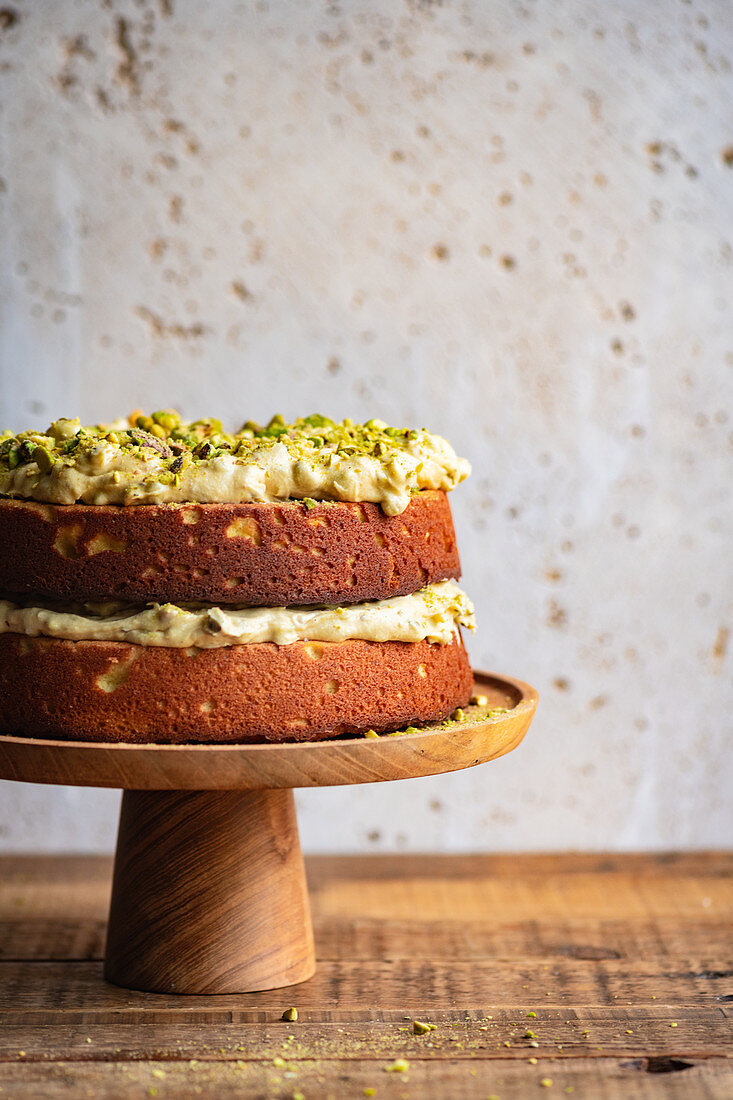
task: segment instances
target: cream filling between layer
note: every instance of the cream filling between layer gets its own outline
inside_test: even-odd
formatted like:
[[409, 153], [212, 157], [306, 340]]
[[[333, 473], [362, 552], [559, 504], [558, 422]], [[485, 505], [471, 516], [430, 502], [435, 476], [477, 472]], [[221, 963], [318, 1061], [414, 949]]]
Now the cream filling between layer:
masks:
[[349, 640], [450, 643], [461, 625], [474, 630], [474, 607], [465, 592], [453, 581], [442, 581], [410, 595], [340, 607], [225, 608], [214, 605], [186, 604], [125, 605], [118, 603], [81, 605], [73, 609], [21, 605], [0, 599], [0, 633], [12, 632], [31, 637], [41, 635], [58, 639], [119, 641], [142, 645], [175, 648], [213, 648], [265, 642], [286, 645], [299, 641], [339, 642]]

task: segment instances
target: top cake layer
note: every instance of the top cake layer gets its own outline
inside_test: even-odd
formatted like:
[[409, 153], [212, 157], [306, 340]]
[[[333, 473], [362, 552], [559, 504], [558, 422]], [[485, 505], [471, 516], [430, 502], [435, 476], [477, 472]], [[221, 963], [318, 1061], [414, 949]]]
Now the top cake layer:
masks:
[[403, 513], [389, 517], [374, 503], [324, 502], [307, 505], [301, 502], [116, 506], [58, 505], [0, 498], [0, 593], [41, 596], [79, 601], [114, 599], [136, 602], [191, 600], [258, 606], [352, 603], [411, 593], [433, 582], [460, 576], [460, 565], [448, 499], [444, 492], [425, 490], [415, 495]]
[[183, 421], [175, 411], [167, 410], [148, 417], [141, 414], [108, 425], [82, 426], [77, 419], [57, 419], [45, 433], [30, 431], [0, 435], [0, 495], [58, 504], [125, 505], [145, 504], [275, 502], [289, 500], [369, 502], [379, 504], [388, 516], [403, 513], [413, 495], [423, 489], [450, 490], [467, 477], [471, 468], [444, 439], [425, 430], [394, 428], [377, 419], [358, 426], [348, 419], [339, 423], [317, 414], [287, 424], [277, 415], [264, 427], [249, 421], [236, 433], [226, 434], [218, 420]]

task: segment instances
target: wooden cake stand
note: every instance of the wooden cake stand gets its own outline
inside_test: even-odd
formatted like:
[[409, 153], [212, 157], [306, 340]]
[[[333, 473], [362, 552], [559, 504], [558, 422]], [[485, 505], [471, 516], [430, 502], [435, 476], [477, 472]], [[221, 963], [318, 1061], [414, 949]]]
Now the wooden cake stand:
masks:
[[104, 968], [105, 979], [124, 987], [151, 992], [212, 994], [272, 989], [299, 983], [314, 975], [315, 959], [309, 905], [292, 789], [385, 781], [438, 774], [467, 768], [496, 758], [514, 749], [521, 742], [536, 709], [537, 693], [523, 682], [478, 672], [475, 689], [488, 697], [488, 708], [506, 708], [504, 713], [481, 719], [479, 707], [467, 708], [467, 720], [407, 734], [301, 743], [146, 745], [82, 742], [0, 736], [0, 778], [28, 782], [123, 789]]

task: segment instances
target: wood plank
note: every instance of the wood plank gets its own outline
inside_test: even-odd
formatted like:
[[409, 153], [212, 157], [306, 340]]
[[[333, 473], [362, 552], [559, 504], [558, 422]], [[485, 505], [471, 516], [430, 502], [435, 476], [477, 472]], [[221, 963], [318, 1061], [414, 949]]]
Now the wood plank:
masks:
[[425, 1035], [414, 1035], [411, 1017], [395, 1011], [329, 1011], [301, 1008], [296, 1023], [282, 1022], [280, 1010], [261, 1011], [245, 1023], [218, 1023], [214, 1029], [192, 1026], [191, 1021], [132, 1023], [123, 1017], [112, 1024], [95, 1022], [94, 1017], [80, 1023], [57, 1023], [44, 1026], [4, 1023], [0, 1032], [0, 1062], [24, 1060], [136, 1060], [180, 1061], [189, 1059], [270, 1060], [275, 1056], [302, 1061], [324, 1058], [349, 1060], [370, 1057], [493, 1058], [526, 1060], [530, 1058], [625, 1057], [657, 1056], [703, 1058], [733, 1052], [733, 1024], [730, 1015], [717, 1006], [591, 1007], [583, 1010], [539, 1009], [533, 1019], [520, 1009], [495, 1009], [491, 1012], [440, 1011], [423, 1014], [436, 1029]]
[[[374, 880], [404, 877], [405, 873], [419, 877], [461, 878], [473, 876], [497, 878], [501, 877], [544, 878], [555, 873], [574, 874], [621, 875], [625, 877], [666, 878], [686, 877], [729, 878], [733, 876], [733, 852], [721, 850], [687, 852], [631, 853], [529, 853], [452, 855], [440, 854], [405, 855], [311, 856], [309, 862], [313, 888], [318, 889], [322, 882], [335, 879], [343, 881], [367, 877]], [[76, 885], [100, 881], [100, 876], [111, 875], [112, 860], [110, 856], [47, 854], [0, 855], [0, 893], [8, 883], [37, 881], [54, 884], [72, 883]]]
[[[539, 920], [508, 922], [499, 919], [422, 923], [404, 920], [358, 918], [351, 920], [340, 918], [321, 918], [316, 925], [316, 946], [319, 959], [477, 958], [518, 957], [551, 961], [565, 957], [582, 959], [667, 957], [682, 954], [730, 958], [733, 935], [730, 921], [711, 918], [704, 921], [663, 919], [655, 920]], [[105, 919], [30, 916], [0, 918], [0, 961], [100, 960], [104, 955]]]
[[[704, 921], [733, 914], [733, 853], [700, 853], [694, 859], [685, 854], [678, 856], [468, 856], [308, 857], [306, 868], [314, 916], [370, 916], [375, 918], [437, 921], [459, 916], [463, 921], [501, 914], [502, 920], [545, 919], [559, 916], [595, 920], [673, 916]], [[0, 857], [0, 918], [32, 912], [36, 915], [56, 913], [102, 918], [106, 916], [111, 878], [111, 861], [106, 858], [66, 857], [5, 857]]]
[[[573, 1006], [652, 1003], [669, 1004], [701, 1003], [724, 1004], [733, 998], [733, 974], [726, 960], [687, 957], [670, 960], [591, 960], [563, 959], [554, 964], [500, 958], [489, 960], [328, 960], [321, 963], [314, 978], [292, 989], [289, 995], [299, 1007], [328, 1010], [375, 1007], [418, 1013], [437, 1008], [495, 1006]], [[247, 994], [179, 997], [174, 995], [142, 994], [103, 983], [101, 965], [96, 962], [6, 963], [0, 964], [0, 1022], [46, 1022], [64, 1012], [69, 1023], [81, 1019], [113, 1020], [130, 1013], [140, 1020], [192, 1017], [201, 1009], [210, 1023], [224, 1021], [243, 1010], [282, 1007], [285, 994], [278, 990]]]
[[526, 876], [518, 872], [513, 875], [493, 876], [476, 869], [462, 877], [440, 876], [436, 871], [423, 875], [412, 859], [406, 860], [401, 874], [374, 878], [366, 866], [358, 877], [361, 860], [356, 858], [350, 877], [331, 875], [321, 880], [308, 869], [314, 919], [339, 916], [415, 920], [421, 923], [451, 919], [478, 920], [496, 915], [505, 920], [543, 920], [565, 918], [592, 920], [614, 919], [644, 919], [665, 917], [700, 919], [733, 915], [733, 877], [676, 874], [672, 876], [615, 873], [606, 875], [592, 872], [554, 870], [550, 863], [544, 875]]
[[451, 920], [439, 923], [421, 923], [414, 920], [320, 918], [316, 927], [317, 956], [322, 959], [475, 958], [514, 957], [553, 962], [565, 957], [588, 960], [708, 955], [733, 960], [731, 921], [710, 919], [704, 922], [666, 918], [655, 920], [573, 920], [537, 919], [528, 921], [506, 922], [498, 916], [482, 921]]
[[[733, 1083], [733, 1068], [728, 1060], [716, 1058], [689, 1064], [668, 1066], [645, 1059], [582, 1059], [561, 1063], [540, 1059], [536, 1065], [514, 1062], [491, 1063], [479, 1060], [461, 1063], [413, 1058], [406, 1073], [388, 1072], [391, 1061], [368, 1059], [350, 1062], [319, 1061], [300, 1063], [286, 1060], [283, 1065], [254, 1062], [217, 1062], [198, 1060], [184, 1064], [127, 1062], [107, 1063], [79, 1062], [0, 1065], [0, 1085], [12, 1098], [44, 1096], [44, 1100], [61, 1098], [149, 1096], [162, 1100], [177, 1100], [181, 1097], [236, 1097], [240, 1100], [313, 1100], [347, 1100], [365, 1097], [365, 1089], [374, 1089], [377, 1098], [434, 1098], [438, 1100], [486, 1100], [487, 1096], [508, 1100], [524, 1100], [531, 1095], [563, 1096], [572, 1094], [574, 1100], [729, 1100]], [[542, 1089], [542, 1081], [552, 1082]]]
[[102, 960], [106, 931], [106, 920], [96, 919], [30, 916], [25, 919], [0, 919], [0, 961], [15, 960]]
[[407, 868], [410, 876], [447, 878], [454, 879], [474, 876], [497, 878], [546, 878], [557, 873], [565, 875], [589, 874], [652, 878], [702, 877], [707, 878], [730, 878], [733, 874], [733, 850], [701, 850], [690, 852], [664, 852], [638, 853], [616, 852], [511, 853], [443, 854], [312, 856], [313, 887], [317, 889], [324, 880], [359, 880], [365, 877], [375, 880], [403, 877]]

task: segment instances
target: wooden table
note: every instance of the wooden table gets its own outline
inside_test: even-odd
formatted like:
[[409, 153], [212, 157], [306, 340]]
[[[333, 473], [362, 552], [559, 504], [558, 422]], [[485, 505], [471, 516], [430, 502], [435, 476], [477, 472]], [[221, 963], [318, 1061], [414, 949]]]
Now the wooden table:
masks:
[[[699, 853], [650, 856], [534, 856], [310, 858], [307, 862], [319, 966], [315, 978], [289, 990], [233, 995], [183, 997], [137, 993], [103, 983], [101, 965], [111, 863], [104, 858], [2, 857], [0, 870], [0, 1098], [125, 1097], [351, 1098], [516, 1098], [572, 1095], [576, 1098], [733, 1097], [733, 934], [733, 855]], [[414, 1019], [437, 1025], [423, 1036], [412, 1033]], [[296, 1023], [280, 1019], [291, 1005], [299, 1011]]]

